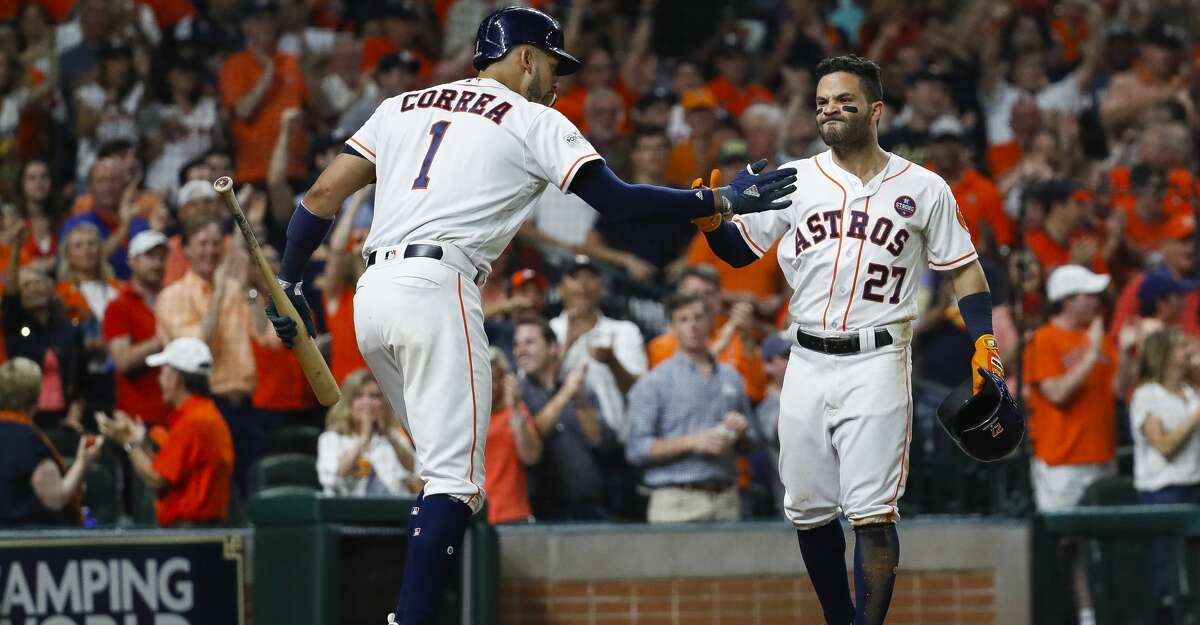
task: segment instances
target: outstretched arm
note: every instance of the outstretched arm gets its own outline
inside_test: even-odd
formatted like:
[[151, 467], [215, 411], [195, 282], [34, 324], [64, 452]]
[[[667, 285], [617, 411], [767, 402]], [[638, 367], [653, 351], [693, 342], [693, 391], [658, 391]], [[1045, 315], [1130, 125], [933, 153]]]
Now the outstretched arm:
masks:
[[[618, 220], [630, 220], [656, 222], [671, 222], [712, 216], [716, 213], [740, 214], [783, 209], [792, 203], [785, 198], [795, 191], [795, 169], [787, 168], [764, 174], [743, 171], [728, 185], [714, 189], [679, 190], [649, 185], [631, 185], [619, 179], [602, 160], [594, 160], [583, 165], [570, 184], [570, 190], [607, 218]], [[755, 171], [761, 171], [767, 161], [756, 163]]]

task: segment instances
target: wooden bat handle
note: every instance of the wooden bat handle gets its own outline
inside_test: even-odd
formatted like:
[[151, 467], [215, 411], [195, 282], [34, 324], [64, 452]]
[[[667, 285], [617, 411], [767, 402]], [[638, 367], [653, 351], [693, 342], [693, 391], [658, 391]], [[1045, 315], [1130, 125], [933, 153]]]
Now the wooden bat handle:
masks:
[[214, 189], [229, 209], [243, 235], [250, 253], [263, 277], [270, 296], [278, 312], [292, 319], [297, 324], [297, 334], [292, 348], [307, 380], [318, 400], [324, 406], [329, 407], [338, 402], [341, 396], [340, 390], [325, 361], [308, 332], [304, 321], [283, 290], [261, 250], [260, 245], [240, 206], [240, 202], [233, 190], [233, 180], [227, 175], [216, 180], [213, 185]]

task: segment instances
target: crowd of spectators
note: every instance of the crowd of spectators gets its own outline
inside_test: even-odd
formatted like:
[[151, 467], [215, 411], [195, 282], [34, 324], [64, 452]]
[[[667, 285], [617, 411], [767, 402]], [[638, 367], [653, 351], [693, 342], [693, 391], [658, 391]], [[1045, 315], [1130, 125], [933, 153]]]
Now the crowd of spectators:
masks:
[[[374, 206], [371, 187], [349, 199], [304, 283], [325, 353], [346, 397], [326, 415], [264, 317], [264, 285], [210, 183], [228, 174], [269, 259], [275, 264], [296, 199], [382, 100], [403, 92], [468, 76], [476, 25], [492, 9], [521, 0], [33, 0], [0, 4], [0, 363], [0, 385], [20, 386], [37, 367], [38, 388], [0, 397], [1, 447], [0, 474], [30, 473], [29, 489], [0, 496], [27, 506], [5, 524], [79, 521], [80, 475], [97, 456], [90, 445], [58, 445], [39, 433], [105, 434], [108, 447], [128, 447], [126, 481], [141, 480], [165, 502], [191, 493], [171, 443], [179, 429], [230, 443], [205, 471], [230, 483], [224, 497], [205, 491], [190, 519], [158, 514], [161, 522], [220, 522], [223, 502], [247, 498], [272, 432], [300, 424], [324, 429], [314, 459], [319, 486], [329, 493], [410, 495], [420, 491], [420, 460], [357, 350], [352, 299]], [[585, 62], [579, 74], [559, 79], [557, 105], [625, 180], [682, 187], [718, 168], [728, 180], [745, 162], [766, 158], [772, 167], [824, 151], [812, 114], [814, 65], [825, 56], [855, 51], [882, 64], [886, 107], [879, 131], [883, 147], [942, 175], [959, 205], [992, 287], [994, 326], [1011, 379], [1029, 412], [1030, 498], [1043, 512], [1076, 505], [1091, 484], [1119, 471], [1131, 475], [1145, 502], [1200, 501], [1200, 445], [1196, 441], [1200, 298], [1194, 286], [1200, 28], [1186, 2], [803, 0], [680, 2], [672, 0], [525, 0], [563, 19], [568, 49]], [[492, 424], [486, 444], [490, 518], [495, 522], [730, 519], [777, 515], [781, 494], [775, 469], [779, 391], [792, 343], [786, 338], [788, 290], [772, 249], [758, 262], [737, 270], [719, 261], [692, 225], [608, 223], [576, 197], [551, 188], [538, 200], [534, 217], [499, 258], [482, 290], [493, 368]], [[947, 281], [928, 271], [921, 282], [914, 376], [941, 393], [965, 379], [972, 346]], [[166, 376], [150, 358], [184, 339], [197, 340], [209, 353], [203, 381], [168, 359]], [[1133, 447], [1131, 464], [1116, 462], [1122, 445]]]

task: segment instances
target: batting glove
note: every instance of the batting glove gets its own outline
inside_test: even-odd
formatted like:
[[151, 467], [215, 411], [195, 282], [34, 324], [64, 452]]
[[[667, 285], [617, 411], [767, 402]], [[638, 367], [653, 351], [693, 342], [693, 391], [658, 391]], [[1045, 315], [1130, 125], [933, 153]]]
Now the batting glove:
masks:
[[[286, 347], [291, 348], [297, 335], [296, 321], [278, 311], [273, 300], [269, 298], [265, 313], [280, 340]], [[308, 304], [302, 293], [302, 281], [292, 284], [282, 280], [277, 281], [303, 321], [309, 336], [316, 336], [315, 328]]]
[[783, 209], [791, 205], [791, 200], [784, 199], [796, 190], [796, 168], [783, 168], [767, 174], [760, 174], [769, 162], [764, 159], [750, 165], [742, 171], [727, 185], [712, 189], [718, 197], [722, 213], [727, 216]]
[[988, 371], [1004, 379], [1005, 375], [1004, 366], [1000, 358], [997, 341], [993, 334], [984, 334], [975, 341], [975, 351], [971, 362], [972, 374], [972, 388], [974, 394], [978, 394], [983, 387], [984, 381], [981, 371]]

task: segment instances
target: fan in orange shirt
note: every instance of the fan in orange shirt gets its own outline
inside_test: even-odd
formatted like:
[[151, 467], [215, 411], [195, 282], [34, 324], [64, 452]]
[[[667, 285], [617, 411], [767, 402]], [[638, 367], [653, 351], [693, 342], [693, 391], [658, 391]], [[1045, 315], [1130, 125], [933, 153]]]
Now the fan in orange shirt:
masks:
[[[323, 425], [323, 411], [317, 411], [317, 402], [295, 354], [281, 342], [268, 322], [264, 309], [267, 289], [260, 271], [248, 271], [248, 282], [252, 285], [251, 298], [251, 346], [258, 379], [250, 402], [258, 410], [263, 432], [268, 433], [285, 424]], [[273, 273], [278, 273], [280, 253], [272, 246], [264, 244], [260, 247]]]
[[690, 130], [687, 140], [674, 146], [668, 159], [666, 174], [667, 181], [675, 186], [687, 188], [696, 177], [706, 177], [717, 161], [718, 151], [715, 134], [717, 127], [716, 109], [718, 105], [714, 95], [707, 89], [695, 89], [684, 92], [679, 101], [684, 113], [685, 121]]
[[1063, 264], [1082, 264], [1090, 266], [1097, 273], [1107, 272], [1108, 258], [1115, 250], [1118, 240], [1091, 232], [1084, 228], [1085, 204], [1075, 185], [1067, 181], [1053, 180], [1029, 189], [1030, 198], [1041, 205], [1045, 213], [1042, 229], [1030, 231], [1026, 236], [1025, 245], [1035, 254], [1040, 265], [1047, 272]]
[[1124, 236], [1127, 245], [1140, 255], [1159, 250], [1166, 241], [1181, 238], [1191, 231], [1194, 225], [1194, 218], [1190, 211], [1184, 214], [1170, 214], [1168, 207], [1168, 196], [1171, 187], [1166, 169], [1141, 162], [1130, 171], [1130, 194], [1113, 198], [1114, 208], [1121, 210], [1125, 218]]
[[[268, 163], [281, 125], [283, 112], [290, 108], [303, 108], [309, 95], [297, 58], [279, 51], [276, 47], [278, 36], [278, 17], [273, 3], [251, 3], [242, 24], [246, 40], [245, 50], [227, 57], [220, 70], [219, 81], [221, 104], [230, 111], [232, 118], [232, 136], [235, 149], [236, 178], [240, 183], [261, 182], [266, 179]], [[287, 170], [289, 178], [301, 178], [306, 174], [308, 148], [307, 133], [298, 130], [293, 138]]]
[[410, 51], [419, 64], [418, 74], [423, 82], [428, 82], [432, 74], [433, 68], [432, 62], [416, 48], [417, 39], [420, 27], [420, 16], [406, 4], [397, 2], [384, 2], [383, 7], [382, 23], [384, 32], [382, 36], [368, 36], [363, 41], [361, 70], [365, 72], [372, 72], [379, 60], [388, 55], [402, 51]]
[[745, 49], [736, 43], [723, 45], [715, 56], [718, 76], [707, 84], [707, 87], [715, 97], [720, 106], [734, 118], [738, 118], [754, 102], [774, 102], [773, 93], [761, 85], [750, 82]]
[[318, 286], [321, 291], [327, 329], [330, 335], [330, 358], [331, 372], [339, 384], [352, 372], [368, 367], [358, 348], [355, 330], [353, 301], [356, 282], [365, 269], [361, 253], [362, 241], [352, 237], [354, 223], [360, 209], [373, 191], [373, 187], [367, 187], [365, 192], [361, 191], [354, 196], [350, 205], [340, 217], [330, 237], [328, 252], [323, 273], [318, 280]]
[[1014, 225], [1012, 220], [1004, 211], [1002, 198], [994, 183], [970, 165], [969, 155], [963, 143], [965, 129], [955, 116], [943, 116], [933, 121], [929, 128], [930, 142], [926, 148], [929, 161], [925, 166], [940, 174], [951, 187], [952, 193], [966, 221], [974, 245], [978, 248], [1010, 247], [1014, 241]]
[[[722, 313], [723, 303], [718, 274], [711, 266], [702, 265], [687, 268], [678, 282], [677, 289], [680, 293], [701, 297], [714, 322], [709, 345], [715, 359], [736, 369], [743, 379], [750, 400], [757, 402], [764, 396], [766, 388], [766, 376], [762, 361], [758, 354], [758, 346], [751, 333], [754, 317], [753, 307], [745, 301], [735, 305], [731, 314], [727, 319]], [[648, 364], [652, 368], [671, 357], [678, 348], [678, 338], [669, 332], [652, 339], [647, 347]]]

